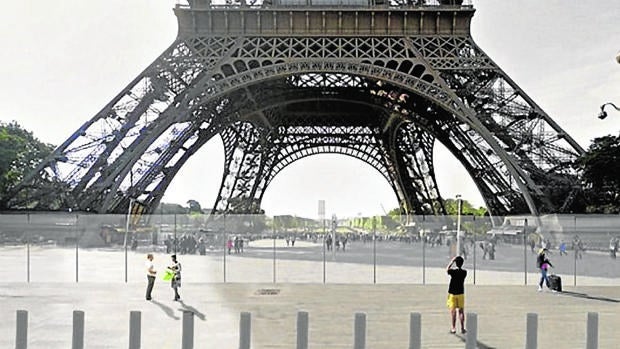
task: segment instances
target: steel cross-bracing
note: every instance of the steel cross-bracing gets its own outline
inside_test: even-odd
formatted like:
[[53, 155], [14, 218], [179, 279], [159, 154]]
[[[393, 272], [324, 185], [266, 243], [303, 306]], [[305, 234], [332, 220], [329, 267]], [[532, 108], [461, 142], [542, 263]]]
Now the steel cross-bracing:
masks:
[[213, 211], [224, 213], [260, 213], [262, 196], [275, 176], [296, 160], [317, 154], [334, 153], [358, 158], [379, 171], [392, 187], [404, 214], [446, 214], [436, 177], [432, 151], [438, 142], [447, 148], [469, 173], [492, 214], [559, 213], [570, 209], [578, 175], [570, 165], [584, 150], [503, 72], [474, 42], [468, 31], [474, 8], [463, 1], [363, 2], [348, 5], [281, 0], [271, 3], [240, 3], [223, 6], [197, 0], [174, 8], [180, 25], [177, 39], [94, 117], [90, 119], [23, 180], [10, 197], [9, 208], [57, 210], [69, 208], [100, 213], [125, 213], [131, 199], [139, 204], [144, 213], [153, 212], [175, 176], [191, 156], [215, 136], [222, 138], [225, 154], [224, 173]]

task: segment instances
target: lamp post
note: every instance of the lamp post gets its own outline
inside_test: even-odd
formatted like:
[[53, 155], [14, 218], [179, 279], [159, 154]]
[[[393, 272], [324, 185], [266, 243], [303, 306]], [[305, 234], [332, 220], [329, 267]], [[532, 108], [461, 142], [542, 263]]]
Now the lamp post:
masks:
[[607, 102], [600, 106], [601, 111], [600, 112], [598, 115], [598, 118], [602, 120], [606, 118], [608, 115], [606, 111], [604, 110], [606, 106], [611, 105], [615, 110], [620, 111], [620, 108], [613, 103], [609, 102]]
[[457, 203], [457, 234], [456, 232], [457, 238], [457, 242], [455, 255], [460, 255], [461, 247], [461, 239], [460, 235], [461, 235], [460, 231], [461, 223], [461, 208], [462, 202], [460, 193], [456, 195]]

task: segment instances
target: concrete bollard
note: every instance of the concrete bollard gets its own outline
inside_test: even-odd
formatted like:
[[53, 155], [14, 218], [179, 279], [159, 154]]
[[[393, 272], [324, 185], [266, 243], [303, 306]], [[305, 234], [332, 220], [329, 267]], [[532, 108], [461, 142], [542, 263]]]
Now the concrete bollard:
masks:
[[297, 315], [297, 349], [308, 349], [308, 329], [309, 325], [308, 312], [303, 312], [299, 311]]
[[15, 349], [26, 349], [27, 347], [28, 320], [28, 312], [24, 310], [17, 310], [16, 315], [16, 334]]
[[194, 313], [190, 311], [183, 311], [182, 326], [182, 349], [193, 349], [194, 343]]
[[366, 333], [366, 313], [355, 313], [354, 336], [354, 349], [365, 349]]
[[538, 322], [538, 318], [536, 313], [528, 313], [526, 320], [526, 349], [537, 349], [537, 336]]
[[72, 349], [84, 349], [84, 321], [85, 315], [83, 311], [75, 310], [73, 313], [73, 322], [72, 345]]
[[477, 313], [466, 313], [466, 327], [467, 331], [466, 336], [466, 349], [477, 349]]
[[140, 349], [141, 345], [141, 311], [130, 311], [130, 319], [129, 342], [129, 349]]
[[249, 349], [251, 342], [251, 314], [248, 312], [242, 312], [240, 316], [240, 336], [239, 349]]
[[587, 312], [587, 326], [586, 345], [586, 349], [598, 349], [598, 313], [594, 312]]
[[409, 349], [421, 349], [421, 313], [410, 313], [410, 320], [409, 343]]

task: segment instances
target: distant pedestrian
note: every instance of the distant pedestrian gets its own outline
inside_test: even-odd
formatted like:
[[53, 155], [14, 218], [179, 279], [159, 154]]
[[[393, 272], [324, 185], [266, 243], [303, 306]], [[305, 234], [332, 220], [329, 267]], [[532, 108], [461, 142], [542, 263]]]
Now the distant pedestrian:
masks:
[[154, 286], [156, 275], [156, 271], [154, 267], [153, 260], [154, 259], [153, 254], [148, 253], [150, 254], [147, 254], [147, 262], [145, 263], [146, 267], [147, 275], [147, 283], [146, 296], [146, 300], [150, 300], [153, 298], [152, 297], [151, 293]]
[[176, 255], [172, 255], [171, 257], [172, 261], [172, 265], [168, 267], [174, 274], [171, 280], [171, 287], [173, 288], [174, 292], [174, 301], [180, 301], [181, 299], [177, 289], [181, 287], [181, 264], [177, 259]]
[[612, 237], [610, 241], [609, 247], [610, 251], [610, 256], [612, 259], [616, 259], [616, 256], [618, 248], [618, 240], [614, 237]]
[[231, 251], [233, 247], [233, 242], [231, 238], [230, 238], [227, 240], [227, 244], [226, 244], [229, 256], [231, 253]]
[[576, 235], [573, 240], [572, 243], [572, 248], [574, 249], [575, 255], [575, 259], [582, 259], [584, 249], [583, 243], [580, 238]]
[[565, 255], [567, 255], [567, 250], [566, 252], [567, 247], [566, 246], [566, 242], [565, 242], [562, 240], [559, 246], [560, 256]]
[[[448, 293], [447, 306], [450, 312], [451, 322], [451, 326], [450, 333], [456, 333], [456, 326], [457, 312], [459, 318], [461, 333], [466, 333], [464, 322], [465, 318], [464, 313], [464, 283], [467, 273], [466, 269], [462, 269], [464, 259], [460, 256], [455, 256], [451, 260], [446, 269], [447, 273], [451, 277], [449, 285]], [[457, 268], [452, 268], [454, 264]]]
[[540, 271], [541, 275], [538, 288], [538, 293], [543, 291], [542, 287], [544, 282], [548, 289], [551, 289], [547, 273], [549, 267], [552, 267], [552, 264], [546, 256], [547, 248], [542, 248], [539, 252], [537, 259], [537, 265]]

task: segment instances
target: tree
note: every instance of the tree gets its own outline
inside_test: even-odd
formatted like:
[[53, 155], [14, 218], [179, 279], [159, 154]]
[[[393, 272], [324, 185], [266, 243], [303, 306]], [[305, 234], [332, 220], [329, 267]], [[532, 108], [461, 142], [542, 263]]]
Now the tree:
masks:
[[189, 207], [189, 212], [190, 214], [195, 213], [200, 214], [202, 213], [202, 209], [200, 204], [198, 201], [191, 199], [187, 201], [187, 203]]
[[586, 152], [577, 160], [577, 164], [582, 173], [582, 184], [587, 206], [586, 211], [592, 213], [620, 213], [620, 136], [607, 135], [599, 138], [595, 138]]
[[[466, 200], [461, 200], [461, 214], [465, 215], [484, 216], [487, 212], [486, 208], [483, 207], [475, 208]], [[448, 215], [452, 215], [456, 216], [458, 213], [458, 199], [445, 199], [444, 202], [446, 209]]]
[[23, 180], [26, 174], [35, 169], [38, 164], [50, 154], [52, 153], [54, 146], [40, 141], [30, 132], [24, 129], [14, 121], [9, 123], [0, 122], [0, 208], [6, 208], [8, 203], [8, 194], [13, 189]]

